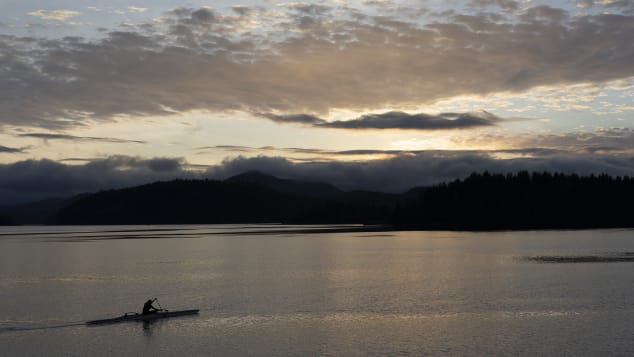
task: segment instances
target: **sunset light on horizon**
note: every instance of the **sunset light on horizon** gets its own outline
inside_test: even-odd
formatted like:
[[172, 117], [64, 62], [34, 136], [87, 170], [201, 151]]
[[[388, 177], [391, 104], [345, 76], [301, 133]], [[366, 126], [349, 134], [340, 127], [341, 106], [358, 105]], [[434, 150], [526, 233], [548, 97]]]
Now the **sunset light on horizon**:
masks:
[[415, 186], [432, 184], [487, 170], [491, 172], [544, 171], [586, 174], [634, 175], [634, 2], [586, 0], [394, 0], [277, 2], [273, 1], [92, 1], [62, 0], [54, 3], [34, 0], [0, 4], [0, 196], [8, 204], [178, 178], [224, 178], [253, 169], [281, 177], [332, 183], [341, 188], [401, 192]]

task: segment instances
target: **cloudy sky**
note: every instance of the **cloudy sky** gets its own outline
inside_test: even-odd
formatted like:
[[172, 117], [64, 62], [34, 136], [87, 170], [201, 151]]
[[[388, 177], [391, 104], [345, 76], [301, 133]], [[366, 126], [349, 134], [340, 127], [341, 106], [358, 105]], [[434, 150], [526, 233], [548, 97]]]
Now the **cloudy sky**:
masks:
[[24, 0], [0, 2], [0, 205], [179, 177], [221, 178], [254, 169], [289, 178], [330, 182], [342, 188], [397, 191], [469, 175], [473, 171], [510, 172], [525, 169], [634, 176], [634, 2], [629, 0], [335, 0], [284, 2], [269, 0], [223, 1]]

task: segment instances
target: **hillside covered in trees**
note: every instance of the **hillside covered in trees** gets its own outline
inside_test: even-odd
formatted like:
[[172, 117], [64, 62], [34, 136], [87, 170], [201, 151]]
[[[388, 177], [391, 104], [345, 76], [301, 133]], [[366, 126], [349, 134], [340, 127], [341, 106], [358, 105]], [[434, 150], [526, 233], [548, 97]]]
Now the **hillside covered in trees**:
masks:
[[385, 223], [399, 195], [371, 192], [344, 192], [329, 184], [284, 180], [255, 172], [250, 172], [221, 181], [211, 180], [178, 180], [154, 183], [132, 188], [104, 191], [78, 199], [58, 212], [49, 222], [53, 224], [133, 224], [256, 223], [345, 223], [354, 222]]
[[419, 187], [402, 194], [356, 191], [344, 192], [329, 184], [284, 180], [253, 171], [223, 181], [209, 180], [177, 180], [82, 195], [66, 201], [64, 206], [50, 214], [46, 224], [169, 224], [262, 223], [315, 224], [356, 223], [385, 225], [386, 229], [462, 229], [469, 230], [634, 227], [634, 218], [629, 208], [634, 200], [634, 179], [628, 177], [590, 176], [523, 172], [505, 175], [484, 173], [472, 175], [463, 179], [428, 187]]
[[4, 214], [0, 214], [0, 226], [11, 225], [15, 224], [14, 223], [13, 219], [8, 215]]
[[634, 227], [634, 218], [631, 209], [634, 198], [634, 179], [627, 177], [612, 177], [605, 175], [581, 177], [577, 175], [521, 172], [507, 175], [473, 174], [465, 179], [426, 188], [415, 188], [404, 196], [403, 204], [395, 216], [401, 223], [419, 225], [430, 228], [473, 229], [533, 229], [566, 228]]

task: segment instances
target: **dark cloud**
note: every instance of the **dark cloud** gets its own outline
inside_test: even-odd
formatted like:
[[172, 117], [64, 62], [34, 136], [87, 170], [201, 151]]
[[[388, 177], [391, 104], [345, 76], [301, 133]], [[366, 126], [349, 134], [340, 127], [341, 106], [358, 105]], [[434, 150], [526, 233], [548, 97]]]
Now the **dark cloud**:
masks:
[[209, 146], [199, 147], [195, 149], [198, 150], [219, 150], [235, 152], [248, 152], [253, 150], [253, 148], [244, 146], [232, 145], [217, 145], [213, 146]]
[[24, 148], [14, 148], [1, 145], [0, 146], [0, 153], [20, 153], [24, 152]]
[[322, 127], [344, 129], [388, 129], [421, 130], [458, 129], [494, 125], [499, 119], [489, 113], [475, 113], [471, 114], [461, 113], [442, 113], [438, 115], [416, 114], [411, 114], [393, 111], [381, 114], [372, 114], [364, 115], [360, 118], [346, 121], [336, 121], [317, 124], [316, 126]]
[[191, 13], [191, 20], [198, 23], [209, 23], [214, 21], [216, 17], [216, 16], [213, 11], [211, 11], [207, 9], [200, 9]]
[[519, 4], [518, 1], [512, 0], [470, 0], [468, 5], [475, 6], [497, 6], [503, 9], [508, 10], [515, 10], [519, 8]]
[[145, 141], [134, 140], [130, 140], [114, 138], [100, 137], [76, 136], [64, 134], [44, 133], [26, 133], [16, 135], [19, 137], [36, 138], [46, 140], [57, 140], [80, 141], [94, 141], [114, 143], [132, 143], [145, 144]]
[[238, 14], [244, 16], [248, 15], [254, 11], [253, 9], [247, 6], [241, 5], [233, 5], [235, 6], [231, 6], [231, 9]]
[[[495, 154], [500, 152], [450, 151], [405, 152], [387, 159], [349, 162], [343, 161], [293, 161], [285, 158], [261, 156], [252, 158], [239, 157], [225, 160], [219, 165], [207, 167], [192, 167], [181, 159], [165, 158], [145, 159], [122, 156], [94, 160], [80, 165], [69, 165], [48, 160], [30, 160], [7, 164], [0, 164], [0, 201], [6, 205], [51, 197], [57, 197], [112, 188], [132, 186], [154, 181], [178, 178], [209, 178], [222, 179], [251, 170], [261, 171], [283, 178], [327, 182], [346, 190], [360, 189], [393, 192], [401, 192], [415, 186], [428, 185], [467, 176], [471, 173], [485, 171], [503, 173], [525, 170], [589, 174], [607, 173], [613, 175], [634, 175], [634, 159], [630, 156], [599, 154], [578, 154], [537, 149], [526, 149], [521, 152], [545, 155], [537, 157], [523, 157], [511, 159], [497, 159]], [[205, 168], [204, 172], [191, 170]]]
[[70, 158], [66, 158], [59, 160], [62, 162], [82, 162], [84, 163], [96, 160], [100, 159], [99, 158], [79, 157], [68, 157]]
[[95, 159], [84, 164], [76, 165], [69, 165], [49, 160], [32, 160], [22, 161], [10, 164], [0, 164], [0, 202], [6, 205], [53, 197], [63, 197], [85, 192], [93, 192], [98, 190], [125, 187], [142, 184], [154, 181], [181, 178], [195, 177], [195, 173], [186, 169], [187, 165], [183, 159], [165, 158], [144, 159], [124, 156], [114, 156], [106, 159]]
[[207, 174], [213, 177], [224, 178], [249, 170], [257, 170], [281, 177], [303, 180], [328, 182], [346, 190], [361, 189], [394, 192], [401, 192], [415, 186], [433, 184], [466, 176], [473, 172], [485, 171], [503, 173], [525, 170], [576, 173], [580, 174], [605, 173], [616, 175], [634, 175], [634, 160], [630, 157], [595, 155], [555, 154], [540, 158], [519, 158], [503, 160], [494, 158], [491, 153], [450, 151], [421, 152], [415, 155], [403, 155], [388, 159], [357, 162], [326, 161], [294, 162], [278, 157], [238, 158], [224, 161], [222, 165], [211, 168]]
[[325, 124], [326, 122], [325, 120], [313, 115], [307, 114], [293, 114], [279, 115], [267, 113], [265, 114], [258, 114], [258, 115], [269, 119], [275, 122], [282, 123], [288, 123], [307, 124], [314, 125]]
[[319, 128], [350, 129], [390, 129], [413, 130], [426, 130], [459, 129], [494, 125], [502, 119], [486, 111], [471, 113], [443, 113], [436, 115], [432, 115], [421, 113], [415, 114], [411, 114], [403, 112], [394, 111], [378, 114], [368, 114], [354, 119], [342, 121], [327, 121], [316, 116], [308, 114], [289, 114], [285, 115], [267, 114], [257, 114], [279, 123], [292, 123], [309, 125]]
[[[562, 9], [540, 6], [518, 11], [506, 18], [489, 14], [436, 17], [426, 24], [418, 20], [406, 21], [397, 16], [356, 16], [354, 10], [334, 9], [327, 6], [288, 3], [285, 16], [276, 17], [259, 10], [228, 15], [208, 9], [174, 9], [163, 23], [146, 26], [142, 30], [112, 31], [99, 40], [77, 38], [47, 39], [0, 35], [0, 125], [26, 126], [55, 129], [125, 116], [167, 115], [192, 110], [280, 113], [279, 120], [312, 120], [308, 117], [283, 116], [289, 113], [304, 113], [319, 118], [334, 109], [369, 111], [403, 105], [424, 104], [459, 95], [519, 92], [539, 86], [610, 81], [634, 76], [634, 49], [631, 38], [634, 28], [634, 17], [621, 14], [598, 14], [572, 16]], [[248, 25], [258, 21], [267, 24], [256, 32]], [[347, 13], [337, 17], [337, 11]], [[501, 0], [490, 3], [506, 4]]]

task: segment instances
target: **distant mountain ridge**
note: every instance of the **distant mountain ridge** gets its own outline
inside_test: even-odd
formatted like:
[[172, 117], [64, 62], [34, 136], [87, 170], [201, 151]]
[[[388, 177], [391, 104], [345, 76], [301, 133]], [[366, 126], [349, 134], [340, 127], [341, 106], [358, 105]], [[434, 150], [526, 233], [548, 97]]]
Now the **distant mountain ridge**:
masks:
[[296, 194], [310, 196], [330, 196], [339, 195], [344, 192], [330, 184], [318, 182], [299, 181], [295, 180], [283, 179], [257, 171], [249, 171], [244, 173], [233, 176], [225, 180], [225, 182], [229, 182], [251, 184], [258, 184], [263, 186], [283, 193]]

